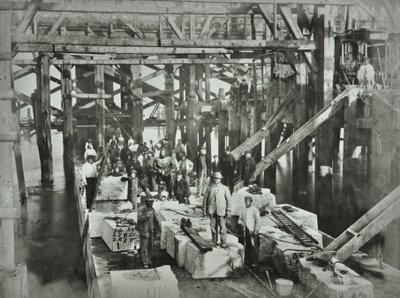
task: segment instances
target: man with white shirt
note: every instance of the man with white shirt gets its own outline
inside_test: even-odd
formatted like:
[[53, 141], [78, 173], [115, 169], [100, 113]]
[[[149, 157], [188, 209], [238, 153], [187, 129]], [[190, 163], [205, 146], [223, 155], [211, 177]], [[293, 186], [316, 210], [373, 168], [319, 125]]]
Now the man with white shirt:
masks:
[[94, 150], [93, 145], [92, 143], [88, 143], [87, 146], [87, 147], [84, 154], [84, 159], [87, 160], [87, 158], [89, 155], [93, 155], [95, 158], [96, 160], [97, 158], [97, 152]]
[[104, 158], [101, 158], [97, 161], [95, 163], [95, 156], [93, 155], [88, 155], [87, 160], [82, 167], [81, 173], [82, 175], [82, 180], [84, 187], [85, 185], [86, 193], [86, 203], [87, 209], [90, 209], [90, 207], [95, 196], [97, 179], [97, 165], [100, 164], [103, 159]]
[[256, 207], [252, 206], [252, 198], [248, 195], [245, 199], [246, 208], [243, 210], [239, 216], [239, 224], [243, 226], [245, 234], [245, 254], [246, 262], [252, 265], [255, 265], [258, 259], [258, 234], [260, 226], [260, 215], [259, 211]]

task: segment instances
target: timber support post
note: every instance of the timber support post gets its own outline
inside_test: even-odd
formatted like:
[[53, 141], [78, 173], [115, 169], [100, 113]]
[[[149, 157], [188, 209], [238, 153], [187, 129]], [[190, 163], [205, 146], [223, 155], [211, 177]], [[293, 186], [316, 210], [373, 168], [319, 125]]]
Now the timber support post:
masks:
[[[73, 139], [73, 121], [72, 98], [71, 94], [72, 88], [71, 66], [69, 65], [62, 66], [61, 80], [62, 96], [63, 118], [63, 145], [64, 150], [63, 154], [64, 160], [64, 169], [66, 174], [70, 174], [74, 173], [74, 165], [73, 160], [74, 156]], [[67, 178], [70, 175], [66, 175]]]
[[51, 119], [50, 96], [50, 59], [48, 55], [42, 54], [39, 58], [38, 68], [39, 74], [37, 77], [37, 86], [38, 90], [37, 97], [35, 118], [37, 135], [37, 142], [41, 165], [41, 177], [42, 183], [49, 184], [53, 183], [54, 179], [53, 174], [52, 142], [51, 141]]
[[174, 89], [174, 70], [173, 65], [165, 65], [166, 74], [165, 75], [165, 85], [166, 97], [165, 106], [166, 126], [167, 130], [166, 131], [168, 132], [173, 143], [175, 145], [176, 128], [175, 125], [175, 112]]
[[104, 87], [104, 65], [95, 65], [95, 84], [97, 91], [98, 96], [99, 96], [96, 100], [96, 133], [98, 148], [105, 148], [105, 100], [103, 96], [105, 94]]
[[190, 65], [189, 76], [189, 87], [188, 85], [189, 92], [189, 96], [187, 104], [187, 149], [188, 159], [193, 160], [198, 152], [198, 139], [199, 121], [197, 116], [198, 114], [198, 100], [196, 94], [195, 84], [196, 66], [194, 65]]
[[143, 111], [142, 88], [142, 65], [133, 65], [129, 68], [131, 68], [132, 80], [131, 90], [130, 92], [134, 95], [130, 98], [132, 99], [131, 106], [132, 106], [131, 113], [132, 117], [133, 137], [139, 143], [143, 138]]
[[[316, 209], [317, 213], [322, 220], [331, 217], [333, 212], [336, 212], [333, 200], [332, 187], [332, 172], [333, 150], [333, 131], [329, 120], [321, 126], [318, 132], [316, 144], [316, 167], [315, 190], [315, 194], [318, 199]], [[317, 105], [319, 110], [330, 104], [333, 98], [333, 87], [335, 43], [333, 35], [333, 21], [327, 7], [326, 7], [318, 19], [318, 23], [315, 34], [316, 40], [319, 45], [318, 74], [318, 98]]]
[[226, 134], [227, 136], [228, 122], [228, 113], [226, 109], [225, 89], [221, 88], [220, 87], [218, 94], [218, 151], [219, 155], [222, 155], [225, 151], [226, 144], [225, 139]]

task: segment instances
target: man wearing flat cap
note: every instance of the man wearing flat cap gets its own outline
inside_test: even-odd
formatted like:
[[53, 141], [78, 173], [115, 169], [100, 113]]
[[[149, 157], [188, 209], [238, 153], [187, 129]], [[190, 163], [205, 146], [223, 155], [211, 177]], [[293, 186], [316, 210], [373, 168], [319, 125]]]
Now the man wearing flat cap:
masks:
[[217, 172], [212, 175], [212, 182], [208, 187], [204, 197], [203, 204], [203, 216], [209, 215], [210, 220], [212, 239], [213, 245], [216, 246], [218, 239], [218, 234], [220, 234], [221, 245], [222, 249], [227, 247], [226, 241], [227, 239], [226, 218], [230, 215], [231, 207], [231, 195], [229, 190], [226, 186], [221, 183], [222, 177], [223, 179], [221, 172]]

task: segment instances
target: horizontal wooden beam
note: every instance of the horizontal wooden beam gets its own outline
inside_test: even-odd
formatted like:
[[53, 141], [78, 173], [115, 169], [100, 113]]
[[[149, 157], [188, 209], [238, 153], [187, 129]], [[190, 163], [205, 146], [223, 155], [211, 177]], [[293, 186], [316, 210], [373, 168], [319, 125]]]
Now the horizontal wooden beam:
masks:
[[[97, 59], [55, 59], [50, 61], [52, 65], [155, 65], [176, 64], [180, 65], [201, 64], [246, 64], [253, 62], [249, 59], [202, 59], [196, 58], [192, 59], [186, 58], [179, 58], [141, 59], [137, 58], [127, 59]], [[36, 65], [35, 60], [23, 59], [14, 59], [13, 62], [14, 65]], [[254, 64], [261, 65], [261, 62]]]
[[[87, 13], [94, 12], [111, 14], [114, 13], [123, 13], [127, 14], [132, 13], [159, 14], [174, 14], [178, 13], [193, 14], [225, 14], [246, 13], [252, 6], [260, 3], [265, 4], [299, 4], [322, 5], [327, 5], [326, 1], [322, 0], [261, 0], [257, 1], [251, 0], [219, 0], [215, 1], [209, 0], [183, 0], [167, 1], [163, 0], [147, 1], [142, 0], [138, 1], [121, 0], [109, 1], [104, 0], [98, 1], [94, 0], [78, 1], [62, 0], [53, 2], [47, 1], [39, 4], [38, 10], [43, 11], [49, 11], [60, 12], [64, 11], [71, 12], [80, 12]], [[26, 10], [25, 1], [11, 1], [11, 9], [16, 10]], [[331, 5], [355, 5], [355, 0], [335, 0], [328, 3]], [[0, 2], [0, 10], [6, 10], [10, 9], [10, 4], [7, 0]]]
[[71, 96], [80, 99], [96, 99], [100, 98], [107, 99], [112, 98], [112, 95], [110, 94], [92, 94], [76, 93], [72, 93]]
[[161, 42], [161, 46], [174, 47], [203, 47], [220, 48], [243, 49], [243, 48], [250, 49], [284, 49], [303, 50], [308, 51], [317, 49], [314, 41], [302, 40], [245, 40], [205, 39], [162, 39]]
[[330, 102], [330, 105], [326, 106], [313, 117], [297, 130], [282, 144], [270, 153], [262, 160], [256, 165], [256, 169], [254, 175], [256, 177], [269, 168], [273, 164], [282, 156], [288, 152], [308, 136], [311, 134], [320, 126], [337, 112], [343, 105], [344, 99], [349, 96], [354, 97], [359, 93], [359, 89], [355, 88], [347, 89]]
[[[69, 35], [52, 35], [12, 34], [12, 42], [22, 44], [36, 44], [59, 45], [56, 51], [67, 51], [71, 45], [82, 46], [74, 48], [84, 51], [83, 46], [88, 46], [94, 52], [94, 46], [100, 47], [104, 46], [109, 47], [160, 47], [167, 47], [173, 55], [172, 48], [225, 48], [238, 50], [243, 49], [256, 49], [260, 50], [273, 49], [290, 49], [304, 51], [316, 50], [315, 42], [306, 40], [236, 40], [214, 39], [162, 39], [161, 41], [155, 39], [116, 37], [109, 37], [107, 38], [95, 36]], [[21, 45], [20, 49], [26, 49], [28, 46], [22, 47]], [[48, 50], [56, 50], [48, 47]], [[182, 54], [184, 50], [180, 50]]]

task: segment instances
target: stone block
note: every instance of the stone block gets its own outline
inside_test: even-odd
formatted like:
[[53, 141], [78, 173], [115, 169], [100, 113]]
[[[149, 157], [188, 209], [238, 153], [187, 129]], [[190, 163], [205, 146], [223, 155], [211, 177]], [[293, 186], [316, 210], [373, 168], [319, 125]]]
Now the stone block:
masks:
[[112, 201], [123, 200], [121, 201], [127, 200], [128, 183], [126, 182], [122, 182], [120, 177], [107, 176], [103, 176], [100, 183], [98, 197], [97, 195], [96, 201], [100, 201], [105, 200], [105, 201], [114, 200]]
[[175, 246], [175, 236], [178, 235], [184, 235], [184, 233], [178, 225], [170, 225], [166, 227], [165, 235], [166, 233], [166, 251], [171, 257], [176, 259]]
[[260, 212], [264, 211], [266, 208], [270, 209], [276, 205], [276, 200], [275, 195], [272, 194], [269, 189], [265, 188], [262, 189], [262, 194], [251, 194], [247, 191], [248, 187], [244, 187], [233, 193], [232, 198], [232, 215], [239, 216], [241, 212], [245, 209], [245, 197], [248, 196], [252, 197], [253, 201], [253, 205], [260, 210]]
[[[106, 217], [112, 217], [119, 216], [128, 218], [132, 219], [136, 221], [137, 219], [137, 212], [131, 212], [127, 214], [122, 215], [119, 213], [121, 210], [132, 209], [132, 205], [131, 202], [122, 202], [118, 204], [114, 204], [115, 211], [110, 209], [109, 207], [107, 211], [103, 210], [103, 211], [100, 210], [102, 206], [98, 206], [98, 209], [92, 211], [88, 213], [89, 227], [89, 234], [91, 238], [101, 237], [102, 225], [103, 219]], [[103, 203], [100, 204], [104, 205]]]
[[135, 225], [119, 226], [115, 220], [108, 219], [104, 219], [102, 226], [102, 238], [112, 252], [123, 251], [133, 249], [137, 250], [140, 245], [140, 236], [138, 232], [135, 228]]
[[223, 278], [232, 276], [235, 270], [243, 269], [243, 261], [244, 249], [242, 245], [238, 243], [229, 243], [227, 249], [219, 248], [215, 248], [211, 251], [206, 253], [201, 253], [199, 249], [190, 241], [186, 246], [186, 250], [185, 269], [192, 274], [193, 279], [212, 278]]
[[340, 275], [339, 279], [332, 270], [326, 270], [322, 267], [315, 265], [312, 261], [308, 261], [304, 258], [301, 258], [298, 263], [298, 278], [302, 283], [311, 289], [317, 288], [314, 293], [315, 297], [337, 298], [335, 297], [348, 298], [358, 297], [361, 298], [374, 298], [374, 292], [372, 283], [364, 279], [355, 272], [341, 263], [336, 263], [334, 269], [336, 273]]
[[166, 227], [172, 225], [177, 225], [176, 223], [169, 221], [163, 221], [161, 222], [160, 223], [160, 227], [161, 231], [160, 236], [160, 249], [165, 250], [166, 248], [167, 239], [166, 234]]
[[14, 269], [0, 269], [0, 297], [28, 298], [29, 296], [28, 286], [27, 269], [25, 264], [17, 264]]
[[151, 298], [155, 297], [174, 298], [179, 298], [178, 282], [174, 274], [169, 266], [164, 266], [153, 269], [133, 270], [110, 271], [111, 283], [111, 298]]

